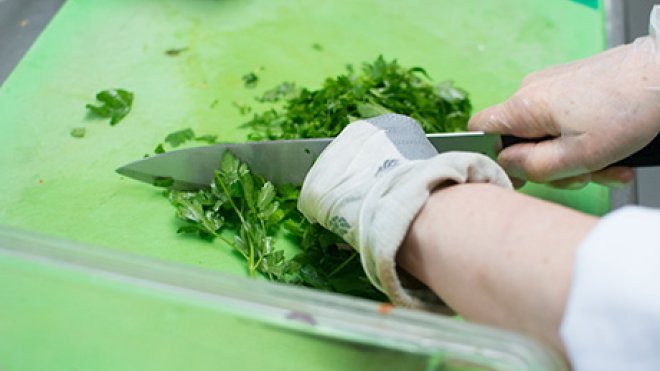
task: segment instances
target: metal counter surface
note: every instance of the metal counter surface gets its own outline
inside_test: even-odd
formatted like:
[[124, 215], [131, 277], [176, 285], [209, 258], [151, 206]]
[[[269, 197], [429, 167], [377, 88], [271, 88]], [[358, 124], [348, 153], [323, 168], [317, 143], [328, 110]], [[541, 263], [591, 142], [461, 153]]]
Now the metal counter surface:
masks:
[[63, 4], [65, 0], [0, 0], [0, 86], [18, 63], [23, 56]]

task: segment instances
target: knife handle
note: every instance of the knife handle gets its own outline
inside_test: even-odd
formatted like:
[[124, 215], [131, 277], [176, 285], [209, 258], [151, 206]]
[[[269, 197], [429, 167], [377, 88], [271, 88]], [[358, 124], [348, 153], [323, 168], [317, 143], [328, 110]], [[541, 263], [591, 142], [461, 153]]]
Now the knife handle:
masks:
[[[640, 150], [625, 158], [608, 166], [648, 167], [653, 166], [660, 166], [660, 135], [657, 135], [652, 141]], [[503, 148], [522, 143], [537, 143], [546, 140], [554, 139], [554, 137], [530, 138], [524, 138], [507, 135], [502, 135], [501, 138]]]

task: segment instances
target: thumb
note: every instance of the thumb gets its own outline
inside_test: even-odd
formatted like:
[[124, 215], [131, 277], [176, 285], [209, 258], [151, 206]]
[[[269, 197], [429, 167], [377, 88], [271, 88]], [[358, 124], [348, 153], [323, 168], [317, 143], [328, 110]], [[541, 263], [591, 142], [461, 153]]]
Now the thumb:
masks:
[[534, 98], [523, 89], [505, 102], [483, 110], [472, 116], [468, 123], [469, 130], [477, 130], [491, 133], [515, 135], [515, 136], [531, 138], [549, 136], [557, 136], [560, 134], [545, 103]]
[[559, 137], [554, 139], [533, 143], [516, 144], [501, 151], [497, 158], [498, 162], [511, 177], [542, 183], [589, 173], [591, 172], [583, 163], [581, 146], [582, 138], [578, 137]]

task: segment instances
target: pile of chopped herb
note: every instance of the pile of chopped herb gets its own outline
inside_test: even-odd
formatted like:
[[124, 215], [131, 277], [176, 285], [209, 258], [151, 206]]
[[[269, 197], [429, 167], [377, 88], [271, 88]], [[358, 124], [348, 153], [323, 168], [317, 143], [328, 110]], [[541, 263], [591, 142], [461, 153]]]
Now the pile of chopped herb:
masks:
[[257, 100], [274, 102], [281, 98], [287, 99], [282, 109], [271, 109], [253, 116], [251, 120], [243, 125], [253, 130], [249, 137], [253, 140], [269, 140], [326, 137], [334, 137], [352, 120], [376, 116], [384, 113], [393, 112], [409, 116], [417, 120], [426, 132], [452, 132], [465, 130], [472, 106], [465, 91], [456, 87], [449, 81], [436, 85], [431, 84], [429, 76], [422, 67], [404, 68], [395, 61], [387, 62], [381, 55], [372, 63], [364, 63], [359, 73], [349, 64], [346, 68], [346, 73], [333, 78], [326, 79], [321, 88], [314, 90], [303, 88], [292, 94], [293, 85], [285, 82], [273, 90], [268, 91]]
[[[218, 239], [233, 247], [246, 261], [248, 274], [253, 276], [259, 273], [272, 280], [379, 300], [385, 300], [384, 296], [373, 288], [364, 274], [356, 251], [331, 232], [317, 225], [310, 224], [296, 208], [300, 187], [290, 186], [276, 187], [265, 179], [251, 172], [249, 168], [228, 151], [223, 158], [220, 169], [215, 172], [214, 181], [210, 189], [191, 192], [168, 191], [169, 200], [176, 209], [176, 216], [186, 222], [178, 228], [178, 233], [193, 233], [204, 239]], [[284, 251], [276, 246], [275, 236], [283, 226], [289, 237], [295, 239], [301, 251], [292, 258], [286, 258]], [[232, 231], [233, 239], [227, 239], [224, 230]]]
[[[169, 200], [176, 209], [176, 215], [184, 222], [177, 232], [196, 234], [205, 239], [219, 239], [232, 246], [245, 260], [249, 275], [262, 274], [269, 279], [378, 300], [387, 299], [370, 284], [362, 269], [358, 253], [338, 236], [318, 225], [309, 223], [296, 208], [300, 187], [292, 185], [276, 187], [266, 180], [250, 171], [249, 167], [227, 152], [210, 188], [194, 192], [168, 191]], [[255, 98], [259, 103], [282, 103], [279, 109], [273, 108], [254, 115], [245, 125], [254, 131], [248, 137], [253, 140], [269, 140], [336, 136], [352, 120], [371, 117], [388, 112], [394, 112], [410, 116], [419, 121], [426, 132], [450, 132], [464, 130], [472, 108], [465, 92], [448, 82], [432, 85], [426, 72], [420, 67], [405, 69], [395, 61], [388, 62], [381, 56], [373, 63], [365, 63], [359, 73], [348, 65], [346, 74], [325, 80], [322, 87], [316, 90], [297, 88], [293, 83], [285, 82]], [[287, 257], [282, 249], [277, 249], [275, 235], [283, 232], [301, 248], [294, 257]], [[171, 146], [183, 141], [195, 139], [194, 133], [187, 129], [167, 138]], [[247, 85], [257, 80], [243, 78]]]

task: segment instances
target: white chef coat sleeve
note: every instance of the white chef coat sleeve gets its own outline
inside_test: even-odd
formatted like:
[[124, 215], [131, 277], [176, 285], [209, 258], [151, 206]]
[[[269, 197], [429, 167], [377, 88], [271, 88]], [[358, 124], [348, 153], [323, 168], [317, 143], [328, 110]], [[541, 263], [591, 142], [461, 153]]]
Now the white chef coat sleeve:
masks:
[[602, 218], [577, 249], [571, 287], [560, 331], [568, 356], [575, 370], [660, 370], [660, 210], [629, 206], [613, 212]]

